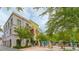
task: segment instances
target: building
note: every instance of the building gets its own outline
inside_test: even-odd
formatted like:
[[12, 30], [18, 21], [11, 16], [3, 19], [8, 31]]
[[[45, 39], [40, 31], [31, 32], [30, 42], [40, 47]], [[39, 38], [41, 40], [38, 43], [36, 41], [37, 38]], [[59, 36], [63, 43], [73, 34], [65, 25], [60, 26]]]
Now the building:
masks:
[[[34, 39], [36, 36], [36, 34], [38, 30], [37, 28], [39, 28], [38, 24], [37, 24], [31, 20], [27, 20], [27, 19], [21, 16], [20, 15], [13, 12], [9, 18], [6, 23], [5, 22], [3, 29], [4, 27], [4, 31], [2, 32], [4, 32], [3, 39], [3, 45], [6, 46], [11, 47], [16, 46], [17, 42], [15, 41], [19, 38], [15, 35], [18, 34], [14, 31], [16, 27], [17, 29], [18, 26], [23, 27], [30, 27], [34, 32]], [[25, 41], [21, 41], [23, 42], [23, 44], [24, 46], [26, 42]], [[25, 42], [25, 43], [24, 44], [24, 42]]]
[[0, 37], [0, 47], [2, 44], [2, 37]]

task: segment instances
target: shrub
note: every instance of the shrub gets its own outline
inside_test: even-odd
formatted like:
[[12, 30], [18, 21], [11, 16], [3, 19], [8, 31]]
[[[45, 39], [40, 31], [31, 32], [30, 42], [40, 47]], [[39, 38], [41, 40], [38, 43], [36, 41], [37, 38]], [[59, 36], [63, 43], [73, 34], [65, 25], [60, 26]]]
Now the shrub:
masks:
[[21, 46], [15, 45], [17, 46], [12, 47], [18, 49], [27, 48], [31, 47], [31, 45], [27, 46]]

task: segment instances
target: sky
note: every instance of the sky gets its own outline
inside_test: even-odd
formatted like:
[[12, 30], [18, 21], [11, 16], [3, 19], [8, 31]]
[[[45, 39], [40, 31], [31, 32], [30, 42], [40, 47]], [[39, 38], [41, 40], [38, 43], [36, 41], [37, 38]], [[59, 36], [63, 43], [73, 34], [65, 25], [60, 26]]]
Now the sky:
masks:
[[[0, 25], [2, 29], [3, 27], [3, 26], [10, 16], [12, 12], [18, 13], [20, 15], [26, 18], [26, 19], [30, 19], [38, 24], [42, 32], [43, 31], [44, 33], [45, 29], [46, 25], [45, 25], [48, 20], [48, 15], [40, 16], [39, 15], [46, 10], [42, 9], [41, 9], [37, 11], [38, 10], [31, 8], [33, 7], [27, 7], [22, 10], [24, 11], [19, 12], [14, 8], [16, 7], [12, 8], [9, 10], [8, 10], [5, 8], [0, 8]], [[2, 34], [4, 33], [0, 33], [0, 36], [4, 35]]]

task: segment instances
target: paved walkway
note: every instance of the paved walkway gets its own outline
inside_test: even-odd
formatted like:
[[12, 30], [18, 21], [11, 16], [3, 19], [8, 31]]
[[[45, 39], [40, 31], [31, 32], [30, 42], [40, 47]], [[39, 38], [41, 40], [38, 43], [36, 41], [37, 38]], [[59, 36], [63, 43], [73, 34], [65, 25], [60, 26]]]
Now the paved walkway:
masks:
[[[1, 46], [0, 47], [0, 51], [64, 51], [64, 50], [60, 48], [62, 47], [54, 46], [53, 47], [53, 48], [41, 47], [32, 47], [21, 49], [16, 49], [7, 47]], [[65, 47], [66, 51], [69, 51], [70, 50], [71, 52], [72, 48], [73, 47]], [[75, 51], [79, 51], [79, 48], [76, 48]]]
[[43, 51], [48, 50], [48, 48], [42, 47], [28, 47], [30, 48], [19, 49], [22, 51]]
[[53, 48], [41, 47], [33, 47], [21, 49], [19, 50], [23, 51], [63, 51], [63, 49], [59, 48], [61, 47], [55, 46]]
[[19, 50], [12, 48], [1, 46], [0, 47], [0, 51], [19, 51]]
[[[57, 46], [53, 46], [53, 48], [41, 47], [33, 47], [21, 49], [19, 50], [23, 51], [63, 51], [65, 50], [60, 48], [62, 47]], [[66, 51], [73, 51], [72, 47], [65, 47]], [[76, 48], [75, 51], [79, 51], [79, 48]]]
[[8, 47], [3, 46], [2, 41], [0, 41], [0, 51], [18, 51], [20, 50]]

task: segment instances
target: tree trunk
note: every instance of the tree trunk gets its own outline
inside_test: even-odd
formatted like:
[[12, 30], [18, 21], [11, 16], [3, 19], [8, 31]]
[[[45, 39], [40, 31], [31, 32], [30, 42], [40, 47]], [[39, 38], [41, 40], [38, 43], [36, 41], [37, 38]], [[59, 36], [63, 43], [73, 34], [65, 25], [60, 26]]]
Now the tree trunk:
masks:
[[21, 38], [20, 41], [18, 38], [17, 41], [17, 46], [21, 47]]
[[64, 45], [65, 44], [61, 43], [61, 49], [64, 49]]
[[50, 42], [49, 40], [48, 48], [52, 48], [51, 40]]
[[40, 41], [38, 39], [38, 45], [40, 48]]
[[26, 40], [26, 46], [28, 47], [29, 40]]
[[31, 46], [31, 41], [29, 39], [28, 44], [28, 46]]

